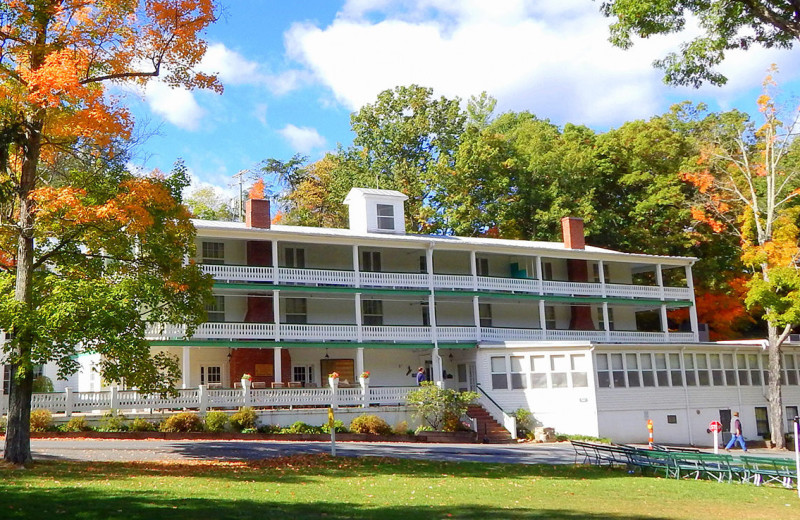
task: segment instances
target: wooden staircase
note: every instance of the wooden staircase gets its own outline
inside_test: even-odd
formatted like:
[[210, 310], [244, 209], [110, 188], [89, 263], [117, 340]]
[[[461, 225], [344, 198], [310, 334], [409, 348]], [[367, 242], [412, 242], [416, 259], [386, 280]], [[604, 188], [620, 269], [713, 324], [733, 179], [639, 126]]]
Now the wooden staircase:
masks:
[[476, 419], [478, 438], [480, 442], [487, 443], [507, 443], [512, 442], [511, 434], [500, 424], [480, 405], [473, 404], [468, 407], [467, 414], [470, 417]]

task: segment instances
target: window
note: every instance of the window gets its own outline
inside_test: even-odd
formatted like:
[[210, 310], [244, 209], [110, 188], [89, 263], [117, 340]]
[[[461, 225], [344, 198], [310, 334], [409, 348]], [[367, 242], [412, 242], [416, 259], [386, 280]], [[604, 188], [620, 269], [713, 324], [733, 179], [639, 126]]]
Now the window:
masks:
[[3, 387], [2, 389], [3, 395], [8, 395], [10, 392], [10, 388], [12, 376], [12, 365], [7, 364], [3, 366]]
[[285, 267], [291, 268], [304, 269], [305, 267], [305, 251], [301, 248], [287, 247], [284, 251], [284, 261]]
[[382, 300], [362, 300], [362, 324], [368, 326], [379, 326], [383, 325], [383, 319]]
[[511, 368], [511, 385], [512, 389], [527, 389], [527, 375], [524, 371], [523, 364], [524, 358], [521, 356], [510, 356]]
[[211, 384], [222, 384], [222, 370], [220, 366], [200, 366], [200, 384], [204, 385]]
[[[629, 387], [640, 387], [640, 381], [638, 367], [637, 355], [632, 353], [626, 355], [627, 383]], [[651, 376], [652, 379], [652, 373]]]
[[214, 303], [205, 305], [205, 309], [207, 313], [207, 322], [225, 322], [225, 296], [213, 296]]
[[480, 327], [492, 327], [492, 313], [490, 304], [482, 303], [484, 304], [479, 304], [479, 321]]
[[[605, 327], [603, 311], [603, 307], [597, 307], [598, 326], [597, 324], [598, 330], [605, 330]], [[613, 308], [609, 307], [607, 308], [608, 322], [608, 330], [611, 331], [615, 330], [614, 323], [614, 317]]]
[[285, 306], [285, 322], [288, 324], [307, 324], [307, 300], [304, 298], [287, 298], [284, 300]]
[[642, 382], [643, 386], [648, 387], [655, 387], [655, 379], [654, 374], [652, 356], [648, 353], [642, 353], [640, 357], [642, 373]]
[[683, 386], [682, 374], [680, 360], [680, 355], [676, 353], [670, 353], [668, 357], [670, 371], [671, 383], [672, 386]]
[[786, 412], [785, 417], [786, 423], [786, 427], [785, 431], [790, 433], [794, 433], [795, 429], [794, 422], [794, 418], [798, 416], [798, 406], [786, 406]]
[[547, 330], [555, 330], [557, 326], [555, 308], [552, 306], [545, 306], [545, 326]]
[[766, 355], [761, 355], [762, 371], [763, 376], [762, 380], [764, 385], [769, 385], [769, 356], [765, 354]]
[[202, 244], [202, 262], [205, 264], [212, 264], [219, 265], [224, 264], [224, 243], [220, 242], [208, 242], [204, 241]]
[[587, 365], [586, 360], [586, 356], [582, 354], [570, 355], [571, 374], [572, 384], [573, 387], [588, 387]]
[[613, 384], [615, 388], [626, 388], [625, 377], [625, 373], [623, 369], [623, 355], [618, 353], [616, 354], [610, 354], [612, 374], [612, 378]]
[[567, 373], [569, 369], [567, 357], [564, 355], [550, 355], [551, 367], [551, 379], [553, 388], [564, 388], [568, 387], [567, 378]]
[[476, 266], [476, 272], [477, 276], [489, 276], [489, 263], [488, 258], [475, 258]]
[[551, 262], [544, 262], [542, 265], [542, 276], [543, 280], [553, 280], [553, 266]]
[[368, 272], [381, 272], [381, 256], [380, 252], [376, 251], [362, 251], [362, 263], [361, 270]]
[[492, 389], [508, 389], [508, 384], [506, 374], [506, 361], [505, 357], [491, 357], [490, 361], [491, 367]]
[[687, 386], [697, 386], [697, 382], [696, 373], [694, 369], [694, 359], [692, 354], [686, 354], [684, 357], [685, 368], [686, 382]]
[[793, 355], [788, 354], [784, 356], [784, 367], [786, 375], [787, 384], [792, 385], [798, 385], [798, 379], [795, 361], [795, 359]]
[[733, 354], [723, 354], [722, 359], [726, 385], [731, 386], [737, 386], [736, 377], [736, 372], [734, 368], [734, 359]]
[[532, 384], [532, 388], [547, 388], [547, 368], [546, 357], [542, 355], [535, 355], [531, 357]]
[[306, 385], [314, 382], [314, 365], [310, 365], [306, 366], [292, 366], [292, 380], [295, 382], [300, 382]]
[[667, 415], [667, 423], [670, 424], [677, 424], [677, 415], [675, 415], [669, 414], [671, 415]]
[[596, 357], [597, 373], [597, 377], [598, 387], [603, 388], [608, 388], [611, 386], [610, 373], [608, 362], [607, 354], [597, 354]]
[[377, 226], [379, 230], [393, 231], [395, 229], [394, 216], [394, 208], [392, 205], [384, 204], [377, 204]]
[[710, 354], [710, 362], [712, 377], [713, 382], [714, 386], [724, 386], [723, 373], [720, 356], [719, 354]]
[[705, 354], [696, 354], [695, 357], [697, 372], [698, 381], [700, 386], [710, 386], [710, 380], [709, 375], [707, 358]]
[[749, 377], [749, 373], [747, 369], [747, 357], [743, 354], [736, 354], [736, 362], [738, 370], [738, 383], [742, 386], [746, 386], [750, 384]]
[[769, 428], [769, 424], [767, 412], [767, 407], [755, 407], [755, 417], [757, 434], [763, 438], [768, 439], [770, 435]]
[[755, 354], [747, 354], [748, 365], [750, 370], [750, 374], [751, 384], [755, 386], [761, 385], [761, 373], [759, 367], [759, 361], [758, 363], [759, 356]]
[[669, 386], [666, 355], [661, 353], [654, 354], [655, 361], [656, 375], [657, 385], [665, 387]]

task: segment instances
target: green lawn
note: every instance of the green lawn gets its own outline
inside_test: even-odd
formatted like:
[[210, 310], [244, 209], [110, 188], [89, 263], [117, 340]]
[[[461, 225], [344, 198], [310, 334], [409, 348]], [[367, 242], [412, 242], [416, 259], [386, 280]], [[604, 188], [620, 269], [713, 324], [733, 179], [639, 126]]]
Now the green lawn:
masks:
[[629, 475], [625, 470], [581, 467], [448, 463], [368, 458], [333, 458], [326, 456], [301, 456], [256, 462], [112, 463], [39, 462], [27, 471], [0, 465], [0, 518], [128, 519], [223, 519], [232, 518], [292, 520], [365, 518], [414, 520], [432, 518], [506, 519], [541, 518], [553, 519], [716, 518], [776, 519], [800, 516], [800, 502], [795, 491], [780, 488], [701, 481], [679, 481]]

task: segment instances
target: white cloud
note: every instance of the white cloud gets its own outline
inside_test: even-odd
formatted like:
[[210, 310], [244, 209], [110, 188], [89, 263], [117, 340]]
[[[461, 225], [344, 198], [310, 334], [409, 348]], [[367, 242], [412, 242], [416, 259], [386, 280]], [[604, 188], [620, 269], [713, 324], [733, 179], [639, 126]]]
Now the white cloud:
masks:
[[224, 86], [254, 85], [267, 87], [273, 94], [280, 95], [296, 89], [309, 80], [309, 75], [306, 71], [291, 69], [276, 74], [266, 70], [265, 66], [255, 61], [249, 60], [239, 53], [230, 49], [221, 43], [216, 43], [209, 46], [198, 69], [206, 73], [215, 74]]
[[[435, 88], [436, 94], [466, 98], [485, 90], [498, 99], [500, 110], [529, 110], [540, 116], [590, 124], [614, 124], [633, 118], [650, 116], [659, 110], [665, 96], [677, 93], [661, 83], [662, 72], [651, 67], [654, 59], [660, 58], [691, 36], [691, 32], [639, 41], [627, 52], [614, 47], [607, 41], [609, 20], [600, 15], [597, 5], [580, 0], [494, 0], [466, 0], [460, 3], [449, 0], [350, 0], [329, 26], [321, 27], [307, 23], [294, 24], [284, 36], [289, 57], [303, 64], [343, 105], [354, 110], [374, 100], [380, 91], [414, 83]], [[715, 88], [715, 95], [750, 88], [761, 80], [753, 71], [764, 71], [775, 51], [736, 53], [724, 69], [731, 74], [731, 81], [724, 91]]]
[[144, 96], [152, 111], [162, 116], [171, 123], [183, 129], [192, 131], [198, 129], [205, 112], [196, 101], [192, 92], [179, 88], [173, 88], [161, 82], [153, 81], [147, 85]]
[[288, 141], [295, 151], [304, 154], [308, 154], [314, 149], [321, 148], [326, 146], [326, 140], [318, 133], [316, 129], [308, 127], [299, 127], [289, 124], [278, 132], [281, 136]]

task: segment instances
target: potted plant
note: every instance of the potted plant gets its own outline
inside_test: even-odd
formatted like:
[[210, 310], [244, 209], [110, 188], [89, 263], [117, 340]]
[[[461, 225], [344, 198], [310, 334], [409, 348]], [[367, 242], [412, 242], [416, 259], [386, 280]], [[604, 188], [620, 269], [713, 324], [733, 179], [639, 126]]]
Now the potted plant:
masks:
[[248, 373], [244, 373], [241, 377], [241, 382], [242, 388], [249, 390], [251, 385], [252, 376]]
[[337, 372], [333, 372], [328, 374], [328, 376], [329, 386], [334, 389], [338, 388], [339, 382], [339, 375]]

